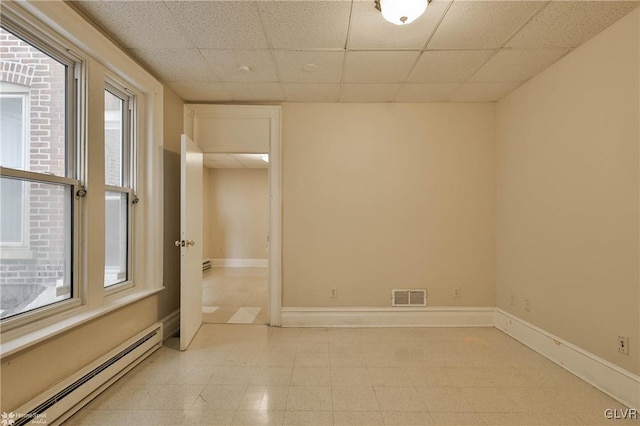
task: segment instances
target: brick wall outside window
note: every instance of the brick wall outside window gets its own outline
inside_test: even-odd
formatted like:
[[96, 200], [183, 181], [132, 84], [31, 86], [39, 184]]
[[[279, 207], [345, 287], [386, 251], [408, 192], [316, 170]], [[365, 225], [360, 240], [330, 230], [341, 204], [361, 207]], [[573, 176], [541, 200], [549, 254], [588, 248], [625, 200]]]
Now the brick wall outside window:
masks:
[[[50, 173], [63, 177], [66, 173], [65, 120], [65, 67], [53, 59], [4, 30], [0, 28], [0, 81], [22, 85], [28, 93], [29, 105], [29, 131], [25, 169], [33, 172]], [[56, 282], [63, 278], [65, 265], [65, 237], [64, 233], [65, 201], [61, 187], [37, 183], [29, 183], [23, 186], [29, 188], [25, 193], [28, 201], [25, 205], [27, 210], [28, 234], [25, 248], [33, 254], [20, 259], [10, 259], [3, 254], [0, 268], [0, 284], [38, 284], [43, 286], [41, 294], [55, 294]], [[6, 253], [13, 249], [1, 245], [1, 250]]]

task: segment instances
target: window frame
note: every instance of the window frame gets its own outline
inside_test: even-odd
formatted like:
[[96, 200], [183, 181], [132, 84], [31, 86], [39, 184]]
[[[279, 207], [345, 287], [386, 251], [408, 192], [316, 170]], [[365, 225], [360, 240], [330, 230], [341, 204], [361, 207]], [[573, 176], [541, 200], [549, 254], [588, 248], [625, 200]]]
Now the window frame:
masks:
[[[104, 285], [105, 297], [112, 297], [116, 294], [135, 287], [134, 260], [135, 221], [134, 214], [136, 202], [135, 189], [136, 176], [138, 167], [135, 160], [138, 140], [136, 123], [137, 109], [137, 94], [128, 89], [114, 76], [108, 74], [105, 83], [105, 90], [123, 101], [122, 124], [123, 145], [122, 150], [121, 180], [122, 186], [106, 185], [106, 166], [105, 170], [105, 204], [107, 192], [114, 192], [125, 194], [127, 199], [126, 250], [125, 260], [126, 264], [126, 280], [109, 285]], [[105, 275], [106, 273], [106, 261], [105, 263]], [[105, 121], [105, 131], [107, 126]]]
[[[66, 249], [72, 253], [65, 252], [65, 275], [69, 276], [69, 298], [1, 319], [0, 324], [3, 333], [17, 330], [55, 315], [62, 314], [82, 305], [83, 297], [80, 280], [82, 257], [80, 249], [80, 236], [82, 224], [81, 211], [82, 198], [76, 195], [83, 186], [81, 179], [83, 162], [78, 154], [84, 150], [84, 141], [79, 130], [82, 117], [86, 115], [84, 94], [82, 87], [85, 81], [86, 65], [85, 60], [60, 44], [56, 38], [40, 31], [35, 24], [9, 15], [3, 10], [1, 26], [3, 29], [66, 67], [65, 78], [65, 157], [64, 176], [5, 167], [0, 167], [0, 175], [29, 183], [41, 183], [66, 186], [70, 189], [71, 200], [70, 213], [70, 241]], [[22, 247], [13, 253], [11, 249], [2, 246], [2, 259], [22, 259], [33, 255], [27, 247]], [[26, 142], [24, 149], [28, 151], [29, 133], [22, 139]], [[28, 163], [27, 155], [24, 164]]]
[[[76, 308], [58, 312], [50, 312], [34, 321], [9, 329], [0, 324], [0, 356], [7, 357], [89, 322], [110, 315], [122, 308], [139, 304], [164, 290], [163, 275], [163, 110], [164, 88], [162, 83], [94, 27], [65, 2], [6, 2], [0, 10], [0, 17], [4, 27], [17, 34], [9, 25], [10, 20], [25, 29], [22, 33], [34, 34], [44, 40], [51, 41], [60, 52], [70, 55], [83, 65], [77, 68], [79, 79], [76, 97], [78, 116], [74, 127], [68, 127], [68, 131], [75, 132], [79, 145], [71, 160], [79, 160], [76, 167], [81, 184], [86, 186], [90, 196], [76, 200], [76, 211], [82, 215], [78, 235], [83, 244], [75, 248], [78, 257], [77, 272], [82, 300]], [[97, 162], [104, 161], [101, 154], [96, 155], [100, 145], [103, 101], [99, 95], [104, 89], [105, 75], [113, 75], [136, 95], [136, 115], [132, 124], [139, 142], [132, 160], [139, 170], [133, 183], [141, 200], [135, 207], [131, 220], [135, 230], [132, 255], [135, 268], [130, 272], [136, 284], [130, 290], [107, 296], [103, 285], [103, 262], [91, 254], [104, 250], [103, 234], [99, 228], [104, 225], [103, 176], [98, 173]]]

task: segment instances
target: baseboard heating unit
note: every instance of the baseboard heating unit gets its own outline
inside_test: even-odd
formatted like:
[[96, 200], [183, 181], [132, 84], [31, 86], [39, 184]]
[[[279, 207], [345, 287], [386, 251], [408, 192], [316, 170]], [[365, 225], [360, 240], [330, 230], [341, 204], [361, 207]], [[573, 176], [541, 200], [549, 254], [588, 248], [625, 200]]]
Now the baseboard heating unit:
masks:
[[15, 410], [20, 415], [13, 421], [13, 426], [22, 426], [38, 419], [44, 419], [47, 425], [55, 425], [60, 424], [80, 409], [101, 392], [155, 351], [162, 346], [162, 326], [159, 322], [138, 334], [109, 353], [62, 382]]

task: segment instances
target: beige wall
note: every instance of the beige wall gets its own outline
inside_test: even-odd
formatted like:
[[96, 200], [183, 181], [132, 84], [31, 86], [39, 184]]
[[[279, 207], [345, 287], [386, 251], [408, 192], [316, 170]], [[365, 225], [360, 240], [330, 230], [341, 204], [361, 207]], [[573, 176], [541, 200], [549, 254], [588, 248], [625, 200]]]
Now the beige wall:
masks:
[[205, 232], [208, 237], [208, 241], [205, 246], [208, 250], [208, 257], [218, 259], [267, 259], [268, 213], [268, 169], [264, 169], [207, 169], [204, 187], [206, 191], [205, 200], [209, 204], [205, 208], [203, 219]]
[[[639, 344], [640, 330], [638, 261], [639, 257], [639, 118], [640, 114], [639, 31], [640, 12], [636, 10], [520, 88], [497, 105], [497, 306], [636, 374], [640, 371]], [[629, 335], [631, 352], [628, 356], [617, 352], [617, 335]], [[524, 298], [530, 299], [531, 313], [524, 310]]]
[[[283, 104], [282, 168], [283, 228], [283, 306], [390, 306], [390, 291], [394, 288], [428, 288], [430, 305], [494, 306], [494, 213], [495, 186], [494, 145], [495, 104]], [[460, 287], [462, 298], [453, 298], [453, 287]], [[331, 286], [337, 288], [338, 298], [329, 298]]]
[[157, 321], [157, 297], [150, 297], [118, 310], [86, 324], [82, 325], [19, 353], [2, 359], [1, 376], [2, 398], [0, 411], [13, 411], [36, 396], [77, 372], [147, 327]]

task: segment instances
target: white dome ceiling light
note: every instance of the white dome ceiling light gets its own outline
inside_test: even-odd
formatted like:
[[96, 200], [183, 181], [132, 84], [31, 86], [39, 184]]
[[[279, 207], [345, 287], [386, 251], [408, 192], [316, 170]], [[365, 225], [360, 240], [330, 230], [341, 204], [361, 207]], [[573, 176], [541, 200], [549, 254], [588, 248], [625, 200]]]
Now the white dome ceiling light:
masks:
[[421, 16], [426, 11], [428, 4], [432, 0], [375, 0], [375, 8], [380, 11], [385, 20], [396, 25], [405, 25], [409, 24]]

